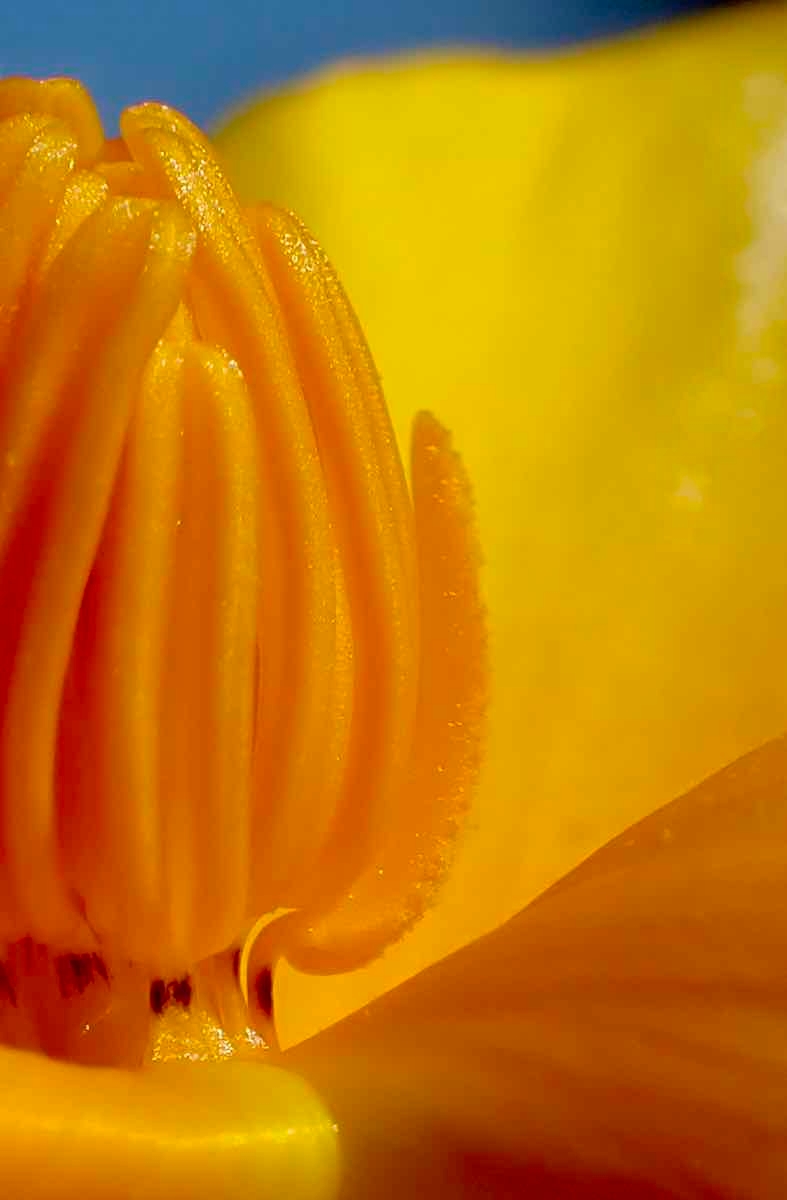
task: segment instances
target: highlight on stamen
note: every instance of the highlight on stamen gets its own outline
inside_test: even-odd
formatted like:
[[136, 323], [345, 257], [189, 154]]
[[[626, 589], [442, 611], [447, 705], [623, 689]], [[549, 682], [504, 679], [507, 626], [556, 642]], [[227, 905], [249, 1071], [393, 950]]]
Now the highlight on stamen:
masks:
[[[185, 117], [160, 104], [145, 104], [123, 114], [120, 138], [105, 140], [91, 99], [76, 82], [11, 79], [0, 83], [0, 493], [0, 940], [0, 1040], [86, 1060], [127, 1061], [150, 1052], [149, 1021], [203, 1020], [257, 1046], [250, 1030], [273, 1023], [275, 962], [283, 956], [306, 971], [343, 971], [369, 961], [404, 933], [433, 901], [480, 771], [487, 682], [485, 637], [469, 484], [446, 431], [429, 415], [415, 421], [409, 488], [375, 371], [357, 321], [323, 251], [294, 216], [266, 206], [244, 211], [221, 172], [208, 141]], [[118, 1023], [137, 1031], [118, 1049]]]

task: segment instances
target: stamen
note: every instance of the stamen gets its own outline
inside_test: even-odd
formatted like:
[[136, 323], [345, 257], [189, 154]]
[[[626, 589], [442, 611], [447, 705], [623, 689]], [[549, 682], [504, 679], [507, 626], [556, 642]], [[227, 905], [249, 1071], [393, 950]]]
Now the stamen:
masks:
[[24, 77], [11, 77], [0, 82], [0, 119], [21, 114], [40, 114], [60, 120], [72, 131], [78, 148], [77, 163], [80, 167], [91, 166], [102, 152], [107, 152], [99, 114], [90, 96], [78, 81], [68, 78], [40, 80]]
[[478, 582], [480, 552], [476, 540], [472, 494], [466, 473], [446, 430], [428, 413], [419, 413], [414, 426], [412, 450], [412, 482], [418, 556], [420, 619], [425, 652], [420, 668], [416, 728], [405, 783], [389, 813], [385, 839], [376, 854], [356, 879], [344, 901], [316, 919], [310, 911], [288, 913], [272, 923], [261, 922], [251, 931], [241, 959], [241, 974], [253, 980], [261, 968], [282, 956], [302, 971], [327, 974], [355, 969], [377, 957], [387, 946], [400, 939], [433, 904], [453, 858], [459, 826], [471, 802], [481, 768], [488, 687], [486, 623]]
[[4, 247], [3, 270], [0, 274], [0, 357], [6, 353], [19, 296], [26, 288], [29, 272], [50, 225], [53, 206], [57, 205], [75, 164], [77, 142], [62, 123], [43, 116], [14, 117], [0, 124], [0, 161], [3, 165], [2, 176], [3, 201], [0, 210], [0, 243]]
[[352, 969], [378, 956], [385, 947], [403, 936], [433, 903], [452, 862], [459, 828], [474, 795], [482, 763], [488, 685], [485, 611], [477, 582], [480, 554], [476, 538], [472, 494], [466, 473], [446, 430], [428, 413], [415, 418], [412, 447], [412, 482], [418, 556], [420, 620], [425, 651], [420, 670], [415, 734], [405, 782], [391, 815], [383, 847], [352, 886], [352, 893], [331, 915], [309, 925], [287, 950], [288, 961], [304, 970], [327, 972]]
[[200, 335], [223, 344], [242, 369], [253, 399], [260, 457], [260, 531], [265, 548], [260, 597], [260, 698], [255, 739], [253, 874], [252, 895], [255, 908], [264, 912], [284, 902], [279, 890], [294, 870], [303, 871], [316, 854], [333, 814], [333, 800], [311, 768], [325, 734], [326, 714], [331, 711], [336, 612], [334, 539], [315, 437], [289, 348], [285, 320], [274, 302], [258, 244], [205, 143], [179, 115], [158, 105], [126, 112], [121, 126], [134, 156], [183, 205], [200, 231], [200, 247], [189, 294]]
[[248, 898], [253, 695], [259, 583], [257, 517], [258, 473], [249, 396], [237, 367], [220, 352], [192, 346], [185, 359], [184, 479], [169, 616], [168, 661], [163, 678], [162, 745], [162, 830], [165, 847], [165, 905], [173, 930], [173, 962], [193, 962], [230, 944], [244, 922]]
[[[52, 269], [52, 287], [35, 314], [29, 341], [5, 392], [6, 442], [7, 486], [0, 491], [0, 538], [11, 526], [35, 487], [44, 487], [38, 550], [29, 581], [6, 698], [0, 752], [2, 775], [2, 834], [16, 910], [32, 935], [56, 941], [74, 936], [73, 908], [61, 873], [53, 777], [59, 705], [79, 610], [102, 530], [130, 416], [144, 365], [177, 306], [185, 268], [193, 249], [193, 237], [178, 211], [117, 201], [83, 225]], [[61, 318], [66, 304], [72, 307], [82, 328], [73, 340], [67, 340], [70, 322]], [[96, 301], [100, 299], [110, 307], [107, 324], [96, 329]], [[24, 424], [29, 411], [39, 414], [39, 423]], [[58, 316], [50, 315], [50, 305], [57, 305]]]
[[365, 345], [361, 350], [346, 338], [336, 312], [345, 309], [344, 297], [319, 246], [293, 217], [264, 207], [255, 212], [255, 226], [279, 301], [288, 318], [288, 332], [315, 433], [328, 493], [347, 596], [353, 639], [353, 720], [345, 760], [344, 782], [338, 810], [308, 891], [280, 900], [317, 912], [333, 905], [352, 883], [381, 840], [388, 815], [397, 803], [412, 737], [418, 666], [418, 639], [414, 597], [409, 593], [415, 576], [412, 521], [402, 469], [386, 413], [380, 411], [377, 388], [364, 389]]
[[126, 930], [124, 953], [134, 960], [165, 971], [172, 963], [150, 949], [169, 937], [164, 915], [165, 849], [161, 831], [162, 679], [167, 658], [167, 610], [172, 591], [183, 458], [183, 353], [176, 346], [159, 344], [145, 371], [105, 527], [81, 609], [62, 703], [57, 774], [60, 785], [61, 840], [72, 886], [80, 889], [93, 926], [109, 941], [121, 927]]
[[486, 656], [469, 488], [447, 435], [431, 417], [418, 418], [414, 438], [411, 499], [373, 364], [351, 308], [319, 245], [295, 218], [268, 207], [243, 212], [201, 132], [161, 104], [127, 111], [120, 139], [104, 142], [90, 98], [72, 82], [0, 84], [0, 586], [4, 634], [0, 645], [0, 933], [12, 947], [0, 973], [0, 1037], [75, 1057], [108, 1056], [116, 1024], [134, 998], [133, 1036], [121, 1059], [176, 1057], [181, 1034], [193, 1049], [209, 1025], [216, 1035], [208, 1057], [260, 1048], [252, 1022], [273, 1042], [274, 965], [282, 955], [307, 971], [341, 971], [368, 961], [405, 932], [431, 903], [478, 775], [486, 688]]

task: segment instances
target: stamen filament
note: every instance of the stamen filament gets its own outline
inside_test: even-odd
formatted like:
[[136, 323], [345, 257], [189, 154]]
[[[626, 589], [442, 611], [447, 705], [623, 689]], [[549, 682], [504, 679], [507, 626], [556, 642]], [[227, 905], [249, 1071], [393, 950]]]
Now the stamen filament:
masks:
[[[95, 109], [76, 84], [0, 83], [0, 248], [7, 268], [0, 282], [0, 583], [4, 636], [0, 641], [0, 931], [8, 946], [0, 965], [0, 1037], [60, 1055], [127, 1062], [144, 1054], [167, 1059], [214, 1029], [217, 1053], [256, 1052], [261, 1035], [275, 1042], [273, 965], [282, 954], [307, 970], [340, 971], [366, 962], [403, 934], [431, 903], [480, 766], [486, 652], [467, 484], [443, 430], [424, 416], [415, 428], [412, 501], [377, 377], [357, 321], [322, 250], [296, 218], [268, 207], [243, 212], [204, 138], [184, 117], [159, 104], [127, 110], [117, 141], [98, 136]], [[119, 1019], [129, 1025], [126, 1047], [112, 1047]], [[84, 1047], [78, 1022], [96, 1027]]]

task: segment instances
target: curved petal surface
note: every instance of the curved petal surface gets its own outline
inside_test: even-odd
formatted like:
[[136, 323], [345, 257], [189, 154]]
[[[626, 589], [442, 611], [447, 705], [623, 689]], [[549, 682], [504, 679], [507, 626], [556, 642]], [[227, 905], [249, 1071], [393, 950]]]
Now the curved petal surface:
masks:
[[301, 212], [328, 247], [366, 329], [400, 436], [406, 436], [415, 409], [429, 406], [451, 430], [476, 490], [492, 643], [493, 675], [489, 749], [477, 819], [440, 907], [405, 944], [367, 975], [309, 987], [279, 1011], [301, 1009], [290, 1034], [299, 1036], [498, 923], [631, 821], [787, 727], [785, 518], [787, 247], [787, 8], [781, 3], [739, 8], [550, 60], [466, 56], [371, 64], [319, 79], [237, 115], [218, 138], [235, 182], [247, 197], [264, 195]]
[[341, 1200], [423, 1195], [433, 1197], [527, 1196], [531, 1200], [664, 1200], [778, 1200], [787, 1170], [787, 1063], [783, 950], [786, 931], [787, 739], [779, 739], [745, 757], [621, 835], [507, 924], [450, 957], [357, 1014], [286, 1054], [283, 1061], [306, 1076], [338, 1118], [344, 1168]]
[[102, 1200], [109, 1195], [118, 1200], [232, 1200], [243, 1195], [269, 1200], [285, 1195], [291, 1200], [335, 1200], [339, 1170], [336, 1132], [331, 1115], [308, 1083], [293, 1073], [248, 1062], [168, 1064], [137, 1072], [91, 1068], [50, 1060], [41, 1055], [3, 1048], [0, 1052], [0, 1179], [4, 1194], [23, 1195], [33, 1200]]

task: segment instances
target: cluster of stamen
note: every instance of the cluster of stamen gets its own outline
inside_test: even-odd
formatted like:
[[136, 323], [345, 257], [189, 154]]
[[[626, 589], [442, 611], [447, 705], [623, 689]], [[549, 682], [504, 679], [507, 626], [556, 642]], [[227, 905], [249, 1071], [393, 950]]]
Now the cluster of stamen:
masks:
[[[90, 98], [72, 81], [0, 83], [0, 583], [3, 599], [0, 657], [0, 935], [10, 947], [0, 973], [3, 1038], [18, 1045], [32, 1042], [12, 1016], [33, 979], [40, 1046], [50, 1052], [91, 1059], [102, 1027], [107, 1059], [126, 1061], [149, 1051], [148, 1016], [177, 1008], [221, 1009], [229, 987], [271, 1018], [273, 962], [282, 954], [304, 970], [336, 972], [368, 962], [412, 925], [432, 901], [477, 776], [485, 695], [484, 636], [467, 484], [446, 432], [427, 414], [415, 421], [410, 493], [372, 363], [352, 311], [322, 251], [295, 217], [265, 206], [242, 211], [202, 134], [174, 110], [150, 103], [123, 114], [120, 139], [106, 142]], [[139, 1036], [127, 1036], [131, 1009], [142, 1012]], [[73, 1006], [74, 1017], [52, 1016], [58, 1005]], [[27, 966], [19, 946], [40, 948]]]

